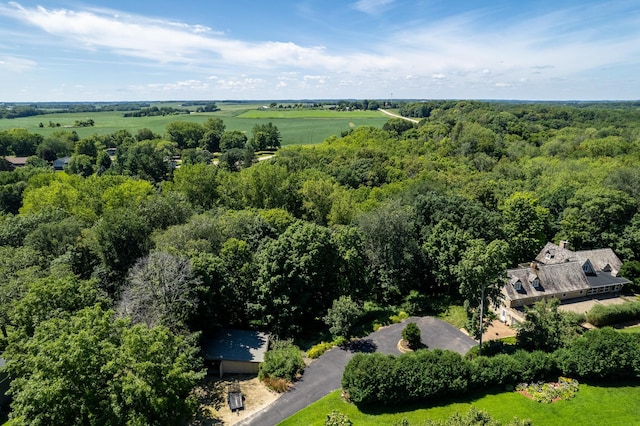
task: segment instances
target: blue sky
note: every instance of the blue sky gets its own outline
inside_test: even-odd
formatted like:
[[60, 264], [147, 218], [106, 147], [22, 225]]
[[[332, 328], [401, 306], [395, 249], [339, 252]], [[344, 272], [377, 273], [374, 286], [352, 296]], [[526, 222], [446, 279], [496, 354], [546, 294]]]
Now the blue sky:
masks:
[[337, 98], [380, 99], [486, 99], [577, 100], [640, 99], [640, 3], [636, 0], [589, 1], [463, 0], [309, 0], [287, 1], [227, 0], [29, 1], [0, 1], [0, 101], [99, 101], [197, 99], [333, 99]]

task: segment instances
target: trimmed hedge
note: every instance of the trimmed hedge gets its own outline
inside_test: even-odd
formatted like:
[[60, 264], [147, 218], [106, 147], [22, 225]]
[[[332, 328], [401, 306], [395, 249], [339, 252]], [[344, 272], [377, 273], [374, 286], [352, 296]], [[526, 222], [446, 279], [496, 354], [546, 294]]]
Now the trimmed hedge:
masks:
[[464, 391], [468, 388], [469, 366], [460, 355], [454, 352], [436, 349], [432, 351], [422, 350], [402, 355], [397, 357], [378, 353], [370, 354], [356, 354], [348, 363], [343, 374], [342, 386], [349, 394], [350, 399], [356, 403], [369, 404], [381, 403], [386, 404], [393, 404], [408, 401], [428, 399], [439, 395], [456, 394]]
[[604, 379], [621, 377], [640, 378], [640, 335], [621, 333], [609, 328], [587, 332], [568, 346], [553, 353], [518, 351], [512, 355], [502, 354], [491, 357], [482, 356], [469, 360], [454, 352], [436, 349], [432, 351], [422, 350], [397, 356], [378, 354], [357, 354], [347, 363], [342, 380], [342, 386], [354, 403], [366, 405], [381, 404], [392, 404], [433, 399], [444, 395], [461, 394], [473, 388], [484, 388], [497, 385], [514, 384], [557, 378], [560, 374], [567, 376]]
[[640, 319], [640, 302], [630, 302], [616, 305], [595, 305], [586, 315], [586, 320], [595, 326], [600, 327], [616, 324], [628, 321]]

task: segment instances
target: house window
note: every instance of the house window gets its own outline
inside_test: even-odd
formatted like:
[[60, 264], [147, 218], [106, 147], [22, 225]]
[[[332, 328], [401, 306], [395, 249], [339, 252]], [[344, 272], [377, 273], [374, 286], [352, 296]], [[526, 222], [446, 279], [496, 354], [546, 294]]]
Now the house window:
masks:
[[550, 258], [551, 260], [551, 254], [548, 250], [545, 254], [545, 259], [549, 260]]
[[522, 284], [520, 280], [517, 280], [514, 284], [515, 290], [517, 291], [521, 291], [522, 289]]

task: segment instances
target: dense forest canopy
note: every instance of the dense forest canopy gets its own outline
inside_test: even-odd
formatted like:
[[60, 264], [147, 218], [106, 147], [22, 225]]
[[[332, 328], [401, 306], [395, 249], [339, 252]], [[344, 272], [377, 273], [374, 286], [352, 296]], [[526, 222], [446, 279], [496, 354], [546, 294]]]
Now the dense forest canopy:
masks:
[[[18, 130], [0, 132], [0, 155], [24, 153], [42, 159], [17, 170], [0, 172], [0, 251], [5, 262], [0, 266], [0, 321], [8, 358], [43, 357], [30, 344], [57, 326], [56, 345], [68, 338], [61, 322], [72, 332], [86, 316], [92, 327], [104, 334], [104, 318], [119, 317], [115, 332], [149, 340], [187, 335], [223, 326], [265, 329], [282, 337], [309, 336], [326, 327], [321, 320], [334, 301], [346, 295], [359, 303], [402, 306], [419, 314], [435, 296], [446, 295], [461, 301], [476, 290], [470, 272], [485, 252], [499, 253], [507, 266], [531, 260], [546, 241], [568, 240], [577, 249], [611, 247], [629, 266], [640, 260], [640, 110], [635, 103], [574, 105], [505, 103], [466, 101], [434, 101], [403, 105], [401, 114], [421, 119], [417, 124], [393, 118], [383, 128], [361, 127], [330, 138], [320, 145], [282, 148], [268, 161], [255, 161], [255, 150], [281, 146], [277, 126], [256, 126], [251, 135], [228, 133], [221, 119], [212, 118], [203, 125], [179, 122], [179, 115], [162, 136], [143, 128], [135, 135], [125, 131], [82, 139], [63, 129], [47, 139]], [[27, 424], [32, 418], [25, 392], [31, 391], [33, 372], [14, 368], [17, 411]], [[184, 370], [195, 368], [185, 339], [175, 338], [176, 353], [189, 353]], [[46, 161], [71, 155], [66, 172], [54, 172]], [[128, 410], [133, 419], [143, 415], [131, 407], [93, 407], [110, 416], [117, 409]], [[125, 343], [113, 342], [113, 354], [126, 349]], [[105, 154], [105, 148], [116, 148], [115, 157]], [[179, 415], [190, 406], [171, 408]], [[98, 370], [102, 358], [92, 361]]]

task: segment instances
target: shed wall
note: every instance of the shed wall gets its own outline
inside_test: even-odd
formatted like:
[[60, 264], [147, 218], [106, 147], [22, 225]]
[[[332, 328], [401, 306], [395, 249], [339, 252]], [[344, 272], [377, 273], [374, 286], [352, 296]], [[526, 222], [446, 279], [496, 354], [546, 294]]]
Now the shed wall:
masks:
[[221, 375], [224, 374], [257, 374], [259, 369], [259, 363], [236, 361], [222, 360], [220, 366], [220, 371]]

